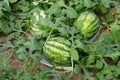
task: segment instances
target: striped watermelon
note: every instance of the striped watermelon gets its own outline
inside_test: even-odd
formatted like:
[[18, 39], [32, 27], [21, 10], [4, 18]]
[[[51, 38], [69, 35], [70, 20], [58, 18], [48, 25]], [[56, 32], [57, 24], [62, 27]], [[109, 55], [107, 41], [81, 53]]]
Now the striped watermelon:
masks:
[[56, 38], [50, 38], [52, 39], [48, 40], [43, 49], [44, 53], [46, 58], [49, 62], [54, 63], [58, 65], [65, 65], [63, 66], [68, 65], [72, 64], [71, 63], [71, 57], [70, 50], [71, 42], [64, 38], [58, 37], [54, 37]]
[[82, 36], [83, 34], [84, 38], [90, 38], [96, 34], [99, 29], [100, 25], [100, 21], [98, 17], [97, 18], [96, 14], [90, 11], [84, 11], [86, 12], [82, 12], [79, 16], [77, 20], [76, 20], [74, 24], [76, 26], [74, 27], [78, 27], [77, 28], [80, 32]]
[[51, 29], [50, 24], [52, 24], [50, 21], [50, 20], [43, 10], [37, 10], [33, 12], [32, 15], [31, 20], [30, 18], [31, 29], [36, 35], [40, 35], [45, 32], [50, 30]]

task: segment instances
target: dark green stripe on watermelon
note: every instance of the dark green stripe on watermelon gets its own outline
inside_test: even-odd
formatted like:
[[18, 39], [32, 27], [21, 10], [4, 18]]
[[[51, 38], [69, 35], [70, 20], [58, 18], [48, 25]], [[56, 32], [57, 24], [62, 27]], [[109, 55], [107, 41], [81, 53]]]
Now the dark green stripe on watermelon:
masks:
[[51, 63], [54, 63], [58, 65], [70, 65], [71, 63], [71, 59], [70, 48], [71, 44], [67, 39], [59, 37], [54, 37], [56, 38], [53, 38], [47, 41], [43, 49], [45, 56], [48, 60], [49, 61], [51, 61]]
[[59, 49], [59, 50], [70, 51], [70, 48], [66, 45], [62, 43], [54, 41], [49, 41], [47, 44], [47, 45], [52, 46]]
[[76, 19], [74, 24], [76, 28], [77, 27], [78, 30], [80, 31], [81, 35], [85, 36], [83, 37], [85, 38], [89, 38], [95, 35], [99, 29], [100, 25], [100, 23], [99, 19], [96, 15], [95, 13], [88, 11], [84, 11], [86, 12], [82, 12], [79, 16], [77, 20]]

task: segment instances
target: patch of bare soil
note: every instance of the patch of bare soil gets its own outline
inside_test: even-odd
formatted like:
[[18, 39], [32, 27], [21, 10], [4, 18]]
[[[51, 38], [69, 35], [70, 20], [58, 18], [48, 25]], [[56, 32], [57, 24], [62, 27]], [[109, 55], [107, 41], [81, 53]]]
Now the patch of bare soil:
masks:
[[110, 32], [108, 29], [104, 28], [102, 28], [99, 33], [95, 40], [93, 41], [97, 41], [103, 33], [107, 35], [108, 37]]

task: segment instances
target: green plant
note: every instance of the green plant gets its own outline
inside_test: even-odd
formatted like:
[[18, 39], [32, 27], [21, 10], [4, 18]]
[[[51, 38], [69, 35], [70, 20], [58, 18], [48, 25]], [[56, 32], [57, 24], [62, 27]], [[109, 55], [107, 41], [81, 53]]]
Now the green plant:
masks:
[[4, 53], [1, 53], [0, 56], [0, 78], [1, 80], [10, 79], [10, 77], [14, 74], [15, 75], [16, 74], [16, 70], [11, 68], [9, 57]]
[[[70, 49], [71, 56], [71, 60], [73, 71], [71, 71], [71, 75], [69, 77], [74, 73], [80, 74], [84, 74], [82, 78], [84, 80], [103, 80], [103, 79], [107, 80], [111, 79], [112, 80], [119, 80], [120, 70], [119, 72], [120, 64], [120, 59], [119, 61], [120, 53], [120, 46], [119, 48], [120, 43], [120, 39], [119, 35], [120, 31], [119, 27], [120, 25], [120, 1], [118, 0], [28, 0], [1, 0], [0, 3], [0, 35], [4, 34], [8, 37], [6, 37], [6, 42], [5, 44], [1, 42], [0, 43], [0, 52], [6, 51], [8, 49], [12, 49], [11, 53], [13, 54], [16, 59], [23, 61], [24, 65], [23, 69], [15, 71], [15, 73], [11, 71], [11, 69], [8, 64], [6, 57], [1, 61], [0, 62], [0, 71], [4, 71], [8, 74], [3, 77], [3, 78], [7, 77], [7, 78], [11, 79], [15, 78], [19, 80], [24, 79], [30, 80], [31, 79], [37, 79], [45, 77], [45, 80], [51, 78], [51, 71], [50, 73], [45, 70], [39, 71], [34, 74], [31, 72], [27, 72], [28, 70], [33, 68], [35, 64], [38, 64], [44, 58], [42, 57], [44, 46], [50, 38], [55, 37], [63, 37], [67, 39], [71, 42], [71, 51]], [[101, 25], [110, 32], [109, 36], [103, 33], [98, 39], [97, 41], [93, 42], [83, 39], [82, 35], [80, 34], [78, 29], [73, 25], [74, 21], [79, 17], [80, 13], [85, 11], [91, 11], [95, 13], [97, 17], [99, 17], [100, 21], [100, 25]], [[39, 28], [43, 28], [46, 32], [41, 35], [34, 35], [30, 33], [34, 33], [34, 29], [32, 30], [33, 25], [37, 26], [35, 30]], [[39, 21], [37, 21], [35, 16], [33, 14], [37, 12], [38, 16], [40, 12], [39, 11], [44, 13], [42, 14], [47, 16], [44, 18], [40, 16], [39, 15], [40, 19], [40, 23], [42, 23], [42, 25], [38, 23]], [[67, 75], [62, 74], [58, 79], [69, 79]], [[116, 11], [111, 11], [114, 7]], [[9, 73], [9, 71], [13, 73], [12, 75], [7, 73]], [[31, 20], [34, 16], [35, 21]], [[64, 71], [60, 74], [70, 71]], [[43, 77], [39, 77], [40, 74]], [[49, 27], [47, 26], [50, 25]]]

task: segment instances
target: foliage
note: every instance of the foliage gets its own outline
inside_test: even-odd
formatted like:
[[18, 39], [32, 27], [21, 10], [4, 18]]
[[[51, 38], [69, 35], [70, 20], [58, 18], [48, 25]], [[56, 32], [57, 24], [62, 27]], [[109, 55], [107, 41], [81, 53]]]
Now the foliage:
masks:
[[[86, 80], [119, 80], [120, 70], [119, 72], [120, 64], [120, 59], [119, 61], [120, 53], [120, 39], [119, 35], [120, 31], [120, 1], [118, 0], [1, 0], [0, 3], [0, 35], [4, 34], [7, 36], [6, 39], [6, 44], [0, 43], [0, 52], [6, 51], [7, 49], [11, 48], [12, 50], [12, 54], [18, 59], [24, 62], [24, 68], [21, 70], [15, 70], [15, 72], [12, 70], [9, 64], [9, 58], [8, 60], [4, 54], [3, 57], [1, 61], [0, 60], [0, 77], [2, 76], [3, 79], [6, 79], [6, 77], [10, 79], [16, 78], [17, 80], [26, 79], [24, 80], [39, 79], [48, 80], [52, 77], [53, 79], [53, 75], [48, 71], [44, 70], [36, 72], [34, 76], [33, 73], [27, 73], [28, 70], [31, 69], [43, 59], [42, 54], [43, 54], [42, 50], [45, 44], [49, 38], [58, 36], [63, 37], [69, 40], [72, 44], [70, 53], [74, 53], [71, 56], [71, 60], [73, 71], [70, 73], [75, 73], [79, 74], [84, 73], [83, 78], [81, 79]], [[109, 36], [103, 33], [98, 39], [97, 41], [92, 42], [83, 38], [79, 32], [73, 24], [74, 22], [78, 17], [80, 13], [87, 10], [92, 11], [98, 16], [101, 22], [101, 24], [102, 28], [106, 28], [109, 32]], [[41, 23], [45, 25], [49, 25], [50, 29], [48, 31], [48, 27], [41, 27], [41, 29], [45, 30], [45, 33], [41, 35], [34, 35], [34, 31], [31, 30], [31, 21], [30, 21], [33, 16], [33, 13], [37, 11], [38, 10], [44, 11], [44, 15], [48, 15], [47, 16]], [[65, 74], [59, 74], [61, 75], [59, 79], [71, 80], [71, 78], [67, 78]], [[115, 9], [117, 11], [112, 11], [111, 9]], [[4, 73], [5, 71], [5, 75], [1, 74], [2, 73]], [[9, 74], [10, 71], [13, 74]], [[22, 76], [21, 73], [25, 73]]]

